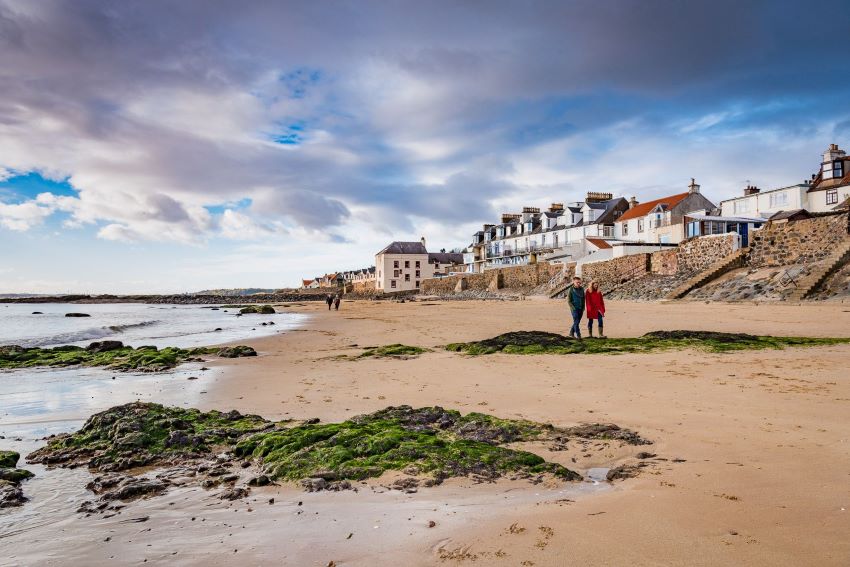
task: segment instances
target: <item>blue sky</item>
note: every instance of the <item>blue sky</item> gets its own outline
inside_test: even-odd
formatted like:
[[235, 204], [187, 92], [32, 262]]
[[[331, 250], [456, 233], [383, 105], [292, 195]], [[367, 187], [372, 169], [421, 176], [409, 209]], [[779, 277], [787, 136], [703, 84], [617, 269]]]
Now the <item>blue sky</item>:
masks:
[[581, 199], [586, 191], [608, 191], [645, 200], [684, 190], [692, 176], [714, 202], [736, 195], [750, 182], [765, 188], [798, 183], [817, 170], [820, 154], [831, 142], [850, 147], [849, 10], [844, 2], [755, 1], [437, 2], [235, 2], [223, 0], [131, 3], [0, 0], [0, 292], [169, 292], [224, 287], [285, 287], [326, 271], [367, 266], [388, 240], [426, 238], [433, 248], [463, 247], [477, 226], [522, 206]]

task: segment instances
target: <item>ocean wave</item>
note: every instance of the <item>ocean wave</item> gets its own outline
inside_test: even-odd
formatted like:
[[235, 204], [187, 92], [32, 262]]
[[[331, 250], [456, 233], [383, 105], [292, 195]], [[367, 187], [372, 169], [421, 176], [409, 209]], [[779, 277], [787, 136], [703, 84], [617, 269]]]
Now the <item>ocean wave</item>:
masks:
[[127, 330], [131, 329], [147, 327], [161, 322], [157, 320], [150, 320], [137, 323], [117, 325], [105, 327], [102, 328], [110, 330], [113, 332], [121, 333]]

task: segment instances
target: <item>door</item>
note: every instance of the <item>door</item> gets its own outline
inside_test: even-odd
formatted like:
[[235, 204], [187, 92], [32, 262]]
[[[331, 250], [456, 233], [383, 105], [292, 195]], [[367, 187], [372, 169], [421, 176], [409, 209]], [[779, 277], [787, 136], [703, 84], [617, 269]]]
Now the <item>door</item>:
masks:
[[748, 231], [749, 223], [740, 223], [738, 232], [741, 238], [741, 246], [745, 248], [748, 247]]

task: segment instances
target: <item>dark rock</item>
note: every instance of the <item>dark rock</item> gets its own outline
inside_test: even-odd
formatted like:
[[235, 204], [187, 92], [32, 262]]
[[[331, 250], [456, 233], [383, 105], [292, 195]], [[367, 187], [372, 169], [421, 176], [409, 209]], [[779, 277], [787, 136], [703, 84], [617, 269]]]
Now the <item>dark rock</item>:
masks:
[[108, 340], [106, 341], [91, 342], [86, 348], [87, 351], [95, 353], [111, 351], [120, 349], [125, 347], [121, 341]]
[[220, 499], [233, 501], [247, 497], [249, 494], [249, 489], [242, 487], [233, 487], [235, 488], [230, 488], [222, 492], [219, 496]]
[[610, 469], [606, 475], [606, 479], [609, 481], [617, 480], [621, 480], [637, 476], [639, 469], [636, 467], [628, 465], [622, 465]]
[[653, 453], [645, 452], [639, 452], [636, 456], [636, 458], [641, 459], [648, 459], [656, 457], [657, 455]]
[[0, 508], [14, 507], [23, 505], [28, 499], [24, 494], [21, 488], [10, 483], [0, 483]]
[[272, 482], [269, 477], [265, 475], [259, 475], [259, 476], [252, 478], [248, 481], [248, 486], [264, 486], [268, 485]]
[[327, 488], [328, 484], [326, 480], [321, 478], [309, 478], [301, 481], [301, 484], [307, 492], [315, 492], [323, 490]]
[[44, 313], [39, 311], [35, 311], [31, 313], [34, 315], [40, 315]]
[[33, 477], [34, 475], [32, 472], [24, 469], [10, 468], [0, 468], [0, 481], [6, 481], [16, 485], [23, 481]]
[[120, 500], [124, 501], [136, 499], [142, 497], [160, 494], [167, 489], [167, 482], [157, 479], [133, 478], [124, 482], [115, 490], [104, 493], [103, 500]]
[[91, 315], [90, 314], [82, 313], [67, 313], [66, 312], [65, 317], [91, 317]]
[[14, 451], [0, 451], [0, 468], [12, 468], [16, 467], [18, 462], [20, 458], [20, 454]]
[[239, 346], [225, 347], [218, 351], [218, 356], [226, 358], [248, 357], [257, 356], [256, 351], [251, 347], [243, 345], [237, 345]]

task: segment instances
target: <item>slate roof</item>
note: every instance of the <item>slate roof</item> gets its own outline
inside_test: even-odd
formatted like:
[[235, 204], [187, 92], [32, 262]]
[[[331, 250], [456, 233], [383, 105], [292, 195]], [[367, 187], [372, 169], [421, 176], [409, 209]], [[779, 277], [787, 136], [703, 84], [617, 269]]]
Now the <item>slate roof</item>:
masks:
[[377, 254], [428, 254], [426, 247], [420, 241], [412, 242], [407, 242], [395, 241], [390, 244]]
[[463, 253], [428, 253], [428, 263], [451, 264], [463, 264]]

